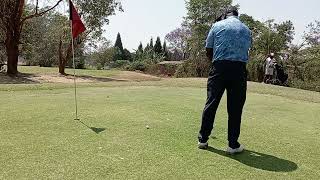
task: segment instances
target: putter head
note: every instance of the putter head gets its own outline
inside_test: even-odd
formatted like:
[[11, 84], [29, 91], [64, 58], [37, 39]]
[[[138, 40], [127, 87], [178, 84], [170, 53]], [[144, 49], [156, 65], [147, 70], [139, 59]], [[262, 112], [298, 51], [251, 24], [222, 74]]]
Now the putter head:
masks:
[[79, 118], [77, 118], [73, 120], [77, 121], [81, 121], [80, 120]]

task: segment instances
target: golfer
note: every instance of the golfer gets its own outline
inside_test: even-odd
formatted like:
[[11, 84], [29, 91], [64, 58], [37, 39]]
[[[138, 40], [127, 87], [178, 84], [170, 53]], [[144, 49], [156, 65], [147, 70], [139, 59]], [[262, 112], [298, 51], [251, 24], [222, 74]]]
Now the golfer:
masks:
[[270, 83], [272, 79], [274, 74], [274, 70], [276, 61], [274, 57], [274, 53], [270, 53], [270, 55], [268, 57], [265, 61], [265, 75], [264, 82], [266, 83]]
[[199, 142], [197, 146], [201, 149], [208, 149], [208, 140], [213, 128], [216, 112], [221, 99], [226, 88], [227, 94], [228, 124], [228, 136], [229, 146], [227, 149], [227, 153], [232, 154], [241, 152], [245, 149], [238, 141], [240, 133], [242, 111], [246, 100], [247, 80], [247, 76], [246, 65], [248, 61], [248, 52], [251, 45], [251, 32], [248, 27], [241, 22], [238, 17], [239, 14], [237, 8], [231, 6], [226, 12], [225, 17], [220, 21], [215, 23], [209, 33], [206, 42], [207, 57], [213, 62], [213, 66], [209, 74], [207, 89], [207, 100], [202, 117], [202, 123], [198, 138]]

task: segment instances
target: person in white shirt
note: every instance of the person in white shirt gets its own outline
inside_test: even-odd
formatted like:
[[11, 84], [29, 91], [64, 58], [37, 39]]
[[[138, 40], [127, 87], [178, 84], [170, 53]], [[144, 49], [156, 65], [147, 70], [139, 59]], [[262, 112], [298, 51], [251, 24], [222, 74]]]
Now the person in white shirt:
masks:
[[264, 82], [266, 83], [270, 83], [271, 79], [272, 80], [274, 73], [274, 65], [276, 61], [274, 57], [274, 53], [271, 53], [268, 57], [265, 62], [265, 75]]

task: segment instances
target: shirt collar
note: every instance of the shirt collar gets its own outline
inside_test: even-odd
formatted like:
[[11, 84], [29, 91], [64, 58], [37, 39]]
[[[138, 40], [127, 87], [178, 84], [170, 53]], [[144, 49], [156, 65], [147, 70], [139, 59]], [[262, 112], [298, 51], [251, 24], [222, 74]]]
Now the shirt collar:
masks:
[[237, 16], [229, 16], [225, 19], [234, 18], [239, 19], [239, 17]]

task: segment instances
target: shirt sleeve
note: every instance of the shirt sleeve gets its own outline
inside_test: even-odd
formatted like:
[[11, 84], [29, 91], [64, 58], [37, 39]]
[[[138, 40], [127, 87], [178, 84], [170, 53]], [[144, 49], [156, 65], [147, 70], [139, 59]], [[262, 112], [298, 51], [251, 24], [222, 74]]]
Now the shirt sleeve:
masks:
[[213, 26], [210, 31], [206, 40], [206, 48], [214, 48], [214, 35]]

